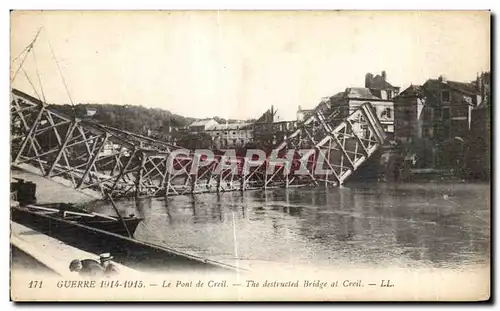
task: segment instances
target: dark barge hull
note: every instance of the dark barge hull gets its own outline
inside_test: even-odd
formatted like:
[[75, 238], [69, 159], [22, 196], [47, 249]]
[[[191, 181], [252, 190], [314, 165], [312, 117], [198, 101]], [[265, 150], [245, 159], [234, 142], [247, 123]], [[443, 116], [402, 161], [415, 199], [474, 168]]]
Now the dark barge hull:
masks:
[[11, 217], [12, 221], [26, 226], [55, 238], [69, 245], [91, 253], [97, 254], [110, 252], [116, 262], [140, 271], [160, 272], [175, 271], [194, 271], [198, 272], [211, 271], [232, 272], [237, 270], [235, 267], [188, 254], [166, 247], [160, 246], [130, 238], [56, 217], [25, 211], [11, 207]]
[[[111, 232], [119, 235], [128, 236], [127, 230], [123, 227], [122, 223], [110, 220], [100, 220], [96, 221], [87, 221], [82, 224], [105, 231]], [[143, 219], [132, 218], [134, 219], [123, 219], [132, 237], [137, 227], [142, 220]]]
[[[133, 236], [135, 231], [142, 220], [142, 218], [132, 217], [126, 217], [122, 219], [128, 228], [126, 230], [122, 222], [118, 219], [114, 220], [97, 216], [95, 218], [79, 217], [79, 220], [70, 220], [70, 221], [79, 223], [91, 227], [125, 236], [128, 236], [128, 231]], [[85, 210], [79, 209], [67, 204], [54, 203], [52, 204], [39, 204], [35, 205], [43, 208], [56, 209], [62, 212], [67, 211], [88, 214]], [[19, 208], [11, 208], [13, 217], [26, 217], [30, 218], [34, 221], [40, 221], [39, 217], [35, 216], [39, 214], [36, 210], [31, 212], [28, 207], [21, 207]], [[49, 220], [48, 227], [58, 226], [58, 222], [54, 222], [53, 225]], [[55, 215], [49, 218], [58, 218]], [[44, 218], [43, 222], [47, 223]]]

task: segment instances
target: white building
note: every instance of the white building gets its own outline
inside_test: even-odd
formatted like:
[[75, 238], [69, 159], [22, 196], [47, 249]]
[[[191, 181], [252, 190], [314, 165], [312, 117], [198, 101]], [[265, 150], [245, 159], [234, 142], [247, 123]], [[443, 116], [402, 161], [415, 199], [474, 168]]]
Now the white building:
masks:
[[194, 122], [188, 126], [189, 131], [193, 133], [198, 133], [207, 131], [210, 127], [218, 125], [218, 122], [213, 119], [207, 119], [203, 120], [198, 120]]
[[206, 131], [211, 137], [214, 144], [216, 148], [241, 147], [245, 146], [248, 142], [253, 140], [253, 130], [250, 123], [233, 123], [231, 124], [219, 124], [209, 127]]

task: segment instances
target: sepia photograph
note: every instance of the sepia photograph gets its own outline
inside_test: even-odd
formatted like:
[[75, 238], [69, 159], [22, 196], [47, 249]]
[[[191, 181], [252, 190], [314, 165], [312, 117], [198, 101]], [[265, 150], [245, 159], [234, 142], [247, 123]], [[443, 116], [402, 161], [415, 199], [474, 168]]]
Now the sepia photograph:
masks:
[[10, 16], [10, 297], [14, 302], [55, 301], [484, 301], [490, 300], [491, 216], [491, 11], [187, 10], [128, 11], [12, 10]]

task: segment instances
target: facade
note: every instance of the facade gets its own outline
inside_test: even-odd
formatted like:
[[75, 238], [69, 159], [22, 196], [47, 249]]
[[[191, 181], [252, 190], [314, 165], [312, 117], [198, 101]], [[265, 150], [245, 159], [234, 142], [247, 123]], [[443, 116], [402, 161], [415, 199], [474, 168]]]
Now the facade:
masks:
[[210, 127], [212, 127], [219, 124], [218, 123], [218, 122], [213, 119], [207, 119], [203, 120], [198, 120], [190, 124], [188, 127], [189, 132], [194, 133], [199, 133], [207, 131]]
[[179, 140], [184, 136], [187, 135], [187, 129], [185, 128], [181, 128], [169, 126], [165, 128], [163, 128], [160, 130], [155, 130], [147, 129], [147, 136], [149, 137], [169, 143], [173, 145], [176, 145]]
[[424, 105], [426, 101], [422, 86], [417, 86], [411, 85], [397, 96], [395, 99], [395, 138], [404, 143], [410, 143], [415, 140], [427, 137], [432, 137], [433, 129], [432, 119], [431, 118], [432, 114], [429, 107]]
[[472, 110], [482, 102], [482, 97], [477, 87], [474, 83], [467, 83], [451, 81], [447, 81], [443, 76], [438, 79], [429, 79], [421, 86], [411, 86], [395, 98], [396, 114], [396, 137], [403, 142], [407, 142], [415, 139], [424, 138], [428, 138], [434, 141], [444, 142], [455, 137], [463, 137], [467, 136], [471, 128], [472, 114]]
[[347, 117], [359, 108], [364, 103], [369, 102], [372, 106], [383, 127], [385, 132], [390, 139], [394, 133], [394, 103], [392, 100], [382, 99], [372, 94], [369, 88], [363, 88], [357, 87], [355, 88], [348, 88], [344, 91], [329, 98], [332, 106], [338, 108], [339, 112], [339, 117]]
[[226, 148], [243, 147], [247, 144], [252, 141], [254, 136], [251, 124], [247, 123], [233, 123], [231, 124], [220, 124], [214, 125], [208, 128], [205, 132], [211, 137], [213, 145], [216, 149]]
[[491, 103], [487, 100], [483, 100], [483, 102], [477, 107], [472, 110], [471, 132], [469, 138], [468, 144], [466, 146], [466, 176], [471, 177], [475, 179], [490, 180], [491, 170]]
[[392, 99], [399, 94], [400, 88], [392, 85], [386, 80], [387, 76], [385, 70], [379, 75], [374, 75], [368, 72], [365, 77], [365, 87], [354, 87], [348, 88], [343, 92], [338, 93], [328, 98], [324, 98], [321, 102], [329, 102], [332, 108], [337, 108], [339, 113], [338, 117], [343, 118], [347, 117], [354, 112], [363, 104], [368, 102], [373, 106], [374, 112], [377, 115], [388, 138], [392, 139], [394, 135], [394, 103]]
[[[263, 115], [254, 122], [251, 126], [253, 133], [253, 142], [255, 146], [264, 147], [269, 147], [274, 146], [278, 143], [282, 142], [287, 136], [294, 132], [297, 128], [297, 124], [298, 120], [282, 121], [276, 121], [277, 117], [276, 116], [277, 112], [272, 105]], [[300, 113], [300, 106], [299, 111]]]
[[88, 108], [87, 106], [86, 111], [86, 115], [87, 117], [91, 117], [95, 115], [96, 115], [97, 111], [97, 109], [95, 108]]
[[443, 76], [438, 79], [429, 79], [423, 86], [425, 90], [430, 94], [426, 99], [426, 103], [432, 110], [433, 127], [433, 139], [442, 142], [457, 137], [464, 137], [468, 135], [471, 125], [472, 109], [481, 103], [481, 97], [474, 83], [466, 83], [451, 81], [447, 81]]
[[464, 155], [464, 141], [470, 136], [472, 125], [473, 111], [483, 100], [480, 86], [477, 81], [471, 82], [463, 82], [449, 81], [442, 76], [437, 79], [429, 79], [421, 86], [410, 86], [395, 98], [396, 125], [395, 134], [396, 139], [405, 144], [409, 150], [417, 154], [424, 166], [452, 167], [462, 164]]
[[255, 142], [267, 146], [273, 146], [283, 141], [283, 140], [297, 129], [297, 120], [291, 121], [283, 121], [268, 123], [254, 123], [252, 127], [254, 132]]
[[[356, 87], [346, 88], [345, 91], [341, 92], [329, 97], [323, 97], [317, 109], [325, 111], [332, 109], [338, 110], [335, 118], [340, 120], [347, 117], [354, 112], [363, 104], [368, 102], [372, 105], [375, 113], [379, 119], [385, 132], [389, 139], [392, 139], [394, 135], [394, 102], [392, 99], [399, 94], [400, 87], [391, 85], [386, 79], [386, 72], [382, 71], [381, 75], [374, 75], [368, 72], [365, 77], [365, 87]], [[298, 122], [306, 120], [311, 113], [314, 113], [314, 110], [306, 110], [299, 107], [297, 114], [297, 118]], [[325, 109], [320, 108], [325, 104]]]

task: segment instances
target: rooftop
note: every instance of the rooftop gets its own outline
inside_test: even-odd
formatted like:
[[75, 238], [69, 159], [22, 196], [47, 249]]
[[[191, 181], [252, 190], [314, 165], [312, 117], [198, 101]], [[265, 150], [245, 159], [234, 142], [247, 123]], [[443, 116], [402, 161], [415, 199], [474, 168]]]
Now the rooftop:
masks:
[[352, 88], [347, 88], [344, 94], [343, 98], [352, 99], [357, 99], [376, 100], [382, 100], [378, 97], [373, 95], [368, 88], [356, 87]]
[[189, 127], [200, 126], [205, 126], [211, 122], [213, 122], [217, 123], [218, 122], [213, 119], [206, 119], [202, 120], [199, 120], [195, 121], [189, 125]]
[[453, 81], [448, 80], [444, 81], [439, 79], [430, 79], [426, 81], [424, 85], [429, 85], [434, 86], [440, 84], [444, 84], [455, 90], [468, 95], [478, 95], [479, 91], [474, 83], [470, 83]]
[[423, 97], [424, 95], [424, 91], [422, 86], [418, 85], [410, 85], [410, 86], [400, 93], [397, 97]]
[[392, 85], [388, 82], [384, 80], [382, 76], [378, 75], [376, 75], [371, 82], [370, 87], [372, 89], [383, 90], [390, 89], [394, 89], [399, 88]]

